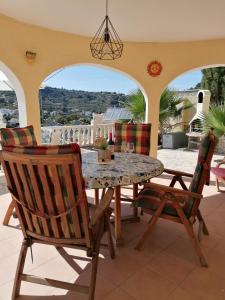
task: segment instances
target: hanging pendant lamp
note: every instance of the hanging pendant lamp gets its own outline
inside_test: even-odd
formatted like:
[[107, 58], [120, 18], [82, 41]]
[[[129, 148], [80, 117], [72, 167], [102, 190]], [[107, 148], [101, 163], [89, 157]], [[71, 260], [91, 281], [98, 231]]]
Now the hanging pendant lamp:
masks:
[[97, 32], [91, 42], [90, 45], [91, 52], [93, 57], [96, 58], [103, 60], [114, 60], [121, 57], [122, 55], [123, 48], [123, 44], [118, 35], [109, 18], [108, 13], [108, 0], [106, 0], [106, 16], [100, 26]]

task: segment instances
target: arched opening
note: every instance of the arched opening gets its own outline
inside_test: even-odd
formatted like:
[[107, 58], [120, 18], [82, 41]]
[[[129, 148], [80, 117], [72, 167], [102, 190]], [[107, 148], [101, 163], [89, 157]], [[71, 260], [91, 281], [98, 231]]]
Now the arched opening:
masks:
[[1, 107], [2, 113], [1, 113], [4, 117], [6, 126], [10, 127], [23, 126], [27, 126], [27, 118], [25, 101], [25, 97], [22, 85], [16, 76], [4, 63], [0, 61], [0, 67], [1, 75], [0, 73], [1, 93]]
[[[183, 162], [184, 158], [188, 159], [190, 165], [186, 164], [182, 171], [193, 173], [197, 160], [197, 155], [200, 143], [204, 135], [205, 121], [205, 117], [210, 111], [210, 105], [220, 105], [225, 103], [225, 93], [224, 94], [225, 88], [225, 70], [224, 65], [207, 65], [184, 73], [176, 78], [168, 85], [167, 90], [169, 89], [174, 96], [175, 109], [175, 113], [168, 114], [167, 122], [168, 120], [168, 126], [162, 134], [162, 152], [159, 151], [159, 158], [163, 155], [163, 151], [166, 151], [167, 160], [161, 158], [167, 168], [179, 169], [179, 165]], [[218, 146], [215, 151], [216, 154], [225, 153], [225, 148], [221, 151]]]
[[[118, 70], [100, 65], [84, 64], [79, 64], [63, 68], [56, 71], [49, 75], [42, 83], [39, 94], [40, 104], [43, 142], [60, 143], [59, 137], [53, 138], [58, 131], [60, 136], [64, 135], [64, 139], [69, 139], [84, 144], [88, 144], [90, 140], [88, 136], [92, 138], [93, 132], [89, 133], [89, 127], [101, 124], [104, 125], [100, 131], [100, 135], [106, 135], [110, 129], [110, 124], [120, 121], [130, 121], [133, 117], [131, 113], [125, 105], [129, 94], [137, 90], [141, 90], [144, 98], [146, 110], [148, 108], [146, 94], [144, 90], [138, 82], [130, 76]], [[145, 114], [144, 119], [145, 120], [147, 114]]]

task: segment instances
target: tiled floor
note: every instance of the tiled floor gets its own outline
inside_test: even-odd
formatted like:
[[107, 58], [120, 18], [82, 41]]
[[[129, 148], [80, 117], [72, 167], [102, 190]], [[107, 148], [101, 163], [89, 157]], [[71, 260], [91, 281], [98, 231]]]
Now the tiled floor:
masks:
[[[216, 193], [214, 181], [211, 186], [204, 188], [204, 198], [201, 204], [201, 208], [210, 232], [210, 237], [203, 237], [202, 247], [209, 264], [209, 269], [201, 268], [186, 233], [181, 225], [166, 221], [159, 221], [153, 234], [149, 237], [142, 251], [135, 251], [134, 246], [147, 224], [147, 218], [143, 216], [140, 223], [127, 223], [123, 225], [124, 246], [116, 249], [116, 260], [110, 259], [106, 249], [102, 249], [99, 267], [96, 294], [96, 299], [113, 300], [196, 300], [225, 300], [225, 194]], [[90, 267], [86, 260], [74, 260], [68, 265], [63, 257], [65, 253], [59, 253], [54, 247], [37, 245], [33, 246], [34, 260], [32, 265], [29, 253], [26, 265], [25, 271], [34, 274], [72, 282], [78, 281], [84, 283], [88, 282]], [[20, 230], [10, 227], [5, 227], [0, 224], [0, 300], [6, 300], [11, 299], [11, 292], [17, 261], [19, 249], [22, 237]], [[71, 300], [89, 299], [85, 296], [80, 294], [38, 285], [23, 283], [21, 292], [28, 296], [22, 296], [18, 299], [35, 300], [43, 299]], [[10, 199], [9, 194], [5, 194], [5, 189], [1, 189], [0, 214], [0, 220], [2, 220]], [[70, 255], [77, 255], [82, 253], [70, 249], [65, 251]], [[157, 182], [168, 184], [168, 178], [157, 178]], [[0, 185], [4, 186], [4, 178], [0, 176]], [[13, 219], [11, 225], [17, 225], [17, 220]], [[83, 273], [78, 280], [79, 274], [85, 269]]]

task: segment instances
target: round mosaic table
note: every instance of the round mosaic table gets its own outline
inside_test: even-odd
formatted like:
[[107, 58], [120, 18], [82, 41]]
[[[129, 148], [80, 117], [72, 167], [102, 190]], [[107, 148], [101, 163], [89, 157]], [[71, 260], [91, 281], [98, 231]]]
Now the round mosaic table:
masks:
[[[148, 156], [138, 154], [120, 153], [115, 153], [115, 159], [109, 164], [99, 164], [97, 161], [97, 152], [93, 151], [84, 151], [82, 154], [82, 167], [83, 175], [85, 179], [87, 189], [95, 189], [95, 195], [98, 195], [98, 189], [104, 189], [112, 186], [115, 190], [115, 205], [114, 209], [115, 221], [115, 234], [116, 244], [119, 245], [122, 243], [121, 220], [121, 186], [136, 184], [136, 189], [138, 193], [138, 187], [137, 184], [140, 183], [145, 182], [151, 178], [159, 176], [163, 171], [164, 167], [162, 163], [158, 160]], [[137, 194], [137, 193], [134, 193], [134, 197]]]
[[82, 167], [83, 175], [85, 179], [86, 183], [86, 187], [90, 189], [97, 189], [120, 186], [128, 185], [136, 183], [140, 183], [145, 182], [151, 178], [159, 176], [163, 171], [164, 167], [162, 163], [158, 160], [148, 156], [139, 154], [115, 153], [115, 159], [111, 163], [107, 164], [99, 164], [97, 161], [97, 152], [92, 151], [82, 153]]

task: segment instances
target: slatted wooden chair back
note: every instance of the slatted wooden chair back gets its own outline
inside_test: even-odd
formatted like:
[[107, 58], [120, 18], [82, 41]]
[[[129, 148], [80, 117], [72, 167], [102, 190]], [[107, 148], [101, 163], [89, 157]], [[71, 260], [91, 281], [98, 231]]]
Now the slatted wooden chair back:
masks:
[[91, 247], [91, 235], [88, 227], [89, 219], [88, 207], [86, 194], [83, 186], [84, 184], [82, 176], [80, 157], [80, 153], [68, 154], [60, 154], [42, 155], [15, 153], [2, 150], [2, 160], [8, 186], [12, 194], [22, 230], [25, 238], [31, 237], [51, 243], [55, 244], [59, 243], [70, 244], [81, 244], [87, 247]]

